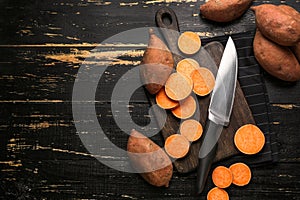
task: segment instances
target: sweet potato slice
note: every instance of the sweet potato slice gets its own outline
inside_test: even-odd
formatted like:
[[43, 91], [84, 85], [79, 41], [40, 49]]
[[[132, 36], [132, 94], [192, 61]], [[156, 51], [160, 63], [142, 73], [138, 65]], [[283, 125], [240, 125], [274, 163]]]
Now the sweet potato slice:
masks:
[[161, 148], [151, 140], [142, 134], [135, 130], [132, 130], [130, 136], [128, 140], [127, 147], [128, 154], [132, 167], [138, 172], [144, 172], [139, 174], [150, 184], [158, 187], [163, 186], [168, 187], [171, 178], [173, 173], [173, 168], [172, 163], [170, 159], [163, 149]]
[[183, 136], [179, 134], [173, 134], [166, 139], [165, 144], [165, 151], [172, 157], [176, 159], [178, 159], [184, 157], [188, 153], [190, 145], [189, 141]]
[[195, 112], [197, 107], [195, 99], [191, 96], [190, 96], [184, 100], [185, 101], [180, 102], [179, 106], [178, 106], [171, 110], [172, 114], [176, 117], [181, 119], [185, 119], [189, 118], [194, 115]]
[[251, 171], [249, 167], [246, 164], [242, 163], [234, 163], [236, 164], [232, 164], [229, 168], [232, 173], [233, 177], [233, 184], [237, 185], [238, 186], [244, 186], [248, 184], [250, 182], [251, 178]]
[[190, 77], [191, 77], [192, 72], [195, 70], [200, 68], [199, 64], [196, 60], [189, 58], [185, 58], [187, 59], [184, 59], [179, 62], [178, 63], [176, 69], [177, 72], [187, 76]]
[[181, 52], [187, 55], [192, 55], [196, 53], [200, 50], [201, 44], [201, 40], [199, 36], [195, 33], [190, 31], [188, 31], [181, 34], [178, 39], [178, 47]]
[[229, 196], [227, 192], [223, 189], [217, 188], [219, 187], [215, 187], [213, 188], [208, 192], [207, 196], [207, 200], [229, 200]]
[[246, 124], [238, 129], [235, 134], [234, 139], [235, 146], [236, 146], [239, 151], [245, 154], [249, 154], [250, 155], [255, 154], [261, 151], [265, 143], [265, 138], [263, 133], [256, 125], [250, 124]]
[[215, 78], [211, 71], [209, 69], [202, 67], [201, 67], [198, 69], [193, 71], [191, 75], [191, 77], [193, 81], [193, 89], [194, 93], [200, 96], [205, 96], [209, 94], [213, 89], [215, 85]]
[[146, 88], [150, 94], [155, 94], [163, 87], [165, 83], [172, 71], [174, 66], [174, 62], [172, 54], [162, 40], [157, 37], [154, 33], [153, 29], [149, 29], [149, 41], [147, 49], [144, 53], [140, 68], [140, 76], [142, 81], [145, 85], [145, 89]]
[[212, 177], [213, 182], [217, 187], [222, 188], [226, 188], [230, 186], [233, 180], [232, 172], [226, 167], [222, 166], [218, 166], [213, 170]]
[[176, 101], [180, 101], [186, 98], [191, 94], [193, 86], [193, 81], [188, 77], [179, 73], [175, 73], [171, 74], [167, 81], [165, 85], [165, 91], [168, 97]]
[[159, 106], [164, 109], [171, 109], [176, 107], [180, 104], [179, 103], [178, 101], [175, 101], [171, 99], [166, 95], [165, 90], [163, 87], [156, 95], [156, 102], [158, 105]]
[[180, 134], [184, 136], [191, 142], [198, 140], [202, 135], [203, 131], [203, 128], [199, 121], [197, 121], [193, 119], [189, 119], [184, 121], [180, 124]]

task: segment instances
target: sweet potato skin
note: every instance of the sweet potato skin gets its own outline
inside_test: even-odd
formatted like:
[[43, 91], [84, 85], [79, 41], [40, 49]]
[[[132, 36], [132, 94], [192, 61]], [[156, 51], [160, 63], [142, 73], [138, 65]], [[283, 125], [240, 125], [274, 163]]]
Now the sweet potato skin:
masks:
[[292, 46], [296, 44], [300, 39], [300, 24], [295, 18], [290, 15], [286, 14], [280, 7], [270, 4], [263, 4], [258, 6], [252, 6], [251, 9], [255, 12], [256, 20], [256, 24], [259, 29], [263, 35], [274, 42], [283, 46]]
[[282, 80], [287, 81], [295, 81], [300, 80], [300, 66], [295, 56], [291, 50], [287, 47], [279, 45], [265, 38], [259, 30], [257, 30], [254, 39], [253, 46], [254, 54], [256, 58], [259, 63], [267, 72], [276, 77]]
[[155, 94], [163, 87], [165, 83], [172, 71], [174, 66], [174, 62], [172, 54], [164, 43], [164, 42], [159, 39], [154, 33], [152, 29], [150, 29], [149, 34], [150, 34], [148, 46], [144, 53], [140, 68], [140, 76], [142, 81], [145, 85], [146, 88], [150, 94]]
[[159, 187], [163, 186], [168, 187], [171, 178], [173, 173], [173, 168], [172, 163], [170, 159], [163, 149], [156, 145], [153, 141], [146, 137], [142, 134], [135, 130], [132, 130], [130, 136], [128, 140], [127, 147], [128, 155], [131, 162], [132, 167], [138, 172], [145, 172], [140, 174], [146, 181], [152, 185]]
[[252, 0], [209, 0], [208, 2], [200, 6], [200, 14], [204, 17], [210, 20], [218, 22], [229, 22], [234, 20], [240, 17], [250, 6], [252, 2]]
[[300, 22], [300, 13], [292, 7], [287, 5], [282, 5], [284, 4], [278, 6], [281, 10], [282, 11], [288, 15], [292, 16], [294, 18]]
[[297, 43], [297, 44], [291, 47], [291, 49], [298, 60], [299, 64], [300, 62], [300, 42]]

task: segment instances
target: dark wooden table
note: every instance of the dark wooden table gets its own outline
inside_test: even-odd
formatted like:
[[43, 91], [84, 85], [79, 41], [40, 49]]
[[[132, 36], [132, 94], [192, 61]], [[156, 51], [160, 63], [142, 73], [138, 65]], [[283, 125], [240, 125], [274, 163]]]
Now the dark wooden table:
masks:
[[[7, 199], [187, 199], [205, 199], [205, 193], [200, 197], [194, 197], [196, 173], [184, 174], [174, 173], [169, 188], [155, 188], [149, 185], [138, 175], [114, 170], [102, 164], [89, 153], [82, 143], [75, 128], [72, 113], [72, 88], [80, 65], [89, 52], [105, 39], [123, 31], [141, 27], [155, 26], [154, 17], [156, 10], [162, 6], [168, 6], [174, 9], [179, 18], [181, 31], [189, 30], [196, 31], [204, 38], [244, 32], [255, 29], [254, 15], [250, 10], [240, 19], [225, 25], [211, 23], [200, 19], [198, 7], [205, 1], [176, 1], [134, 1], [72, 0], [67, 1], [49, 0], [29, 0], [25, 1], [9, 0], [0, 0], [0, 86], [1, 90], [0, 99], [0, 199]], [[231, 187], [227, 190], [231, 199], [300, 199], [300, 133], [300, 83], [288, 84], [264, 74], [273, 116], [274, 130], [278, 136], [279, 163], [253, 168], [253, 179], [247, 187]], [[143, 50], [119, 58], [102, 78], [101, 90], [97, 95], [96, 109], [99, 121], [108, 137], [120, 147], [126, 147], [126, 136], [113, 122], [113, 114], [110, 109], [110, 97], [113, 86], [121, 75], [134, 66], [140, 60]], [[149, 121], [149, 103], [142, 89], [138, 89], [134, 94], [129, 106], [133, 120], [140, 125], [146, 125]], [[283, 1], [273, 0], [274, 4], [289, 4], [300, 10], [300, 1], [290, 0]], [[157, 135], [155, 139], [162, 146], [161, 136]], [[111, 53], [119, 49], [118, 45], [111, 47]], [[255, 0], [254, 5], [262, 4], [263, 0]], [[210, 181], [206, 189], [213, 187]], [[105, 55], [103, 59], [110, 60]]]

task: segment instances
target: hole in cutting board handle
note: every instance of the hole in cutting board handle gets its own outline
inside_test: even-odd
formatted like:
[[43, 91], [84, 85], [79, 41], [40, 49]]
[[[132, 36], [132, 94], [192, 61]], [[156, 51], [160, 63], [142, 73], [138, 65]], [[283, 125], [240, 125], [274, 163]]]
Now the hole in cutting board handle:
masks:
[[177, 17], [175, 13], [171, 8], [163, 7], [157, 11], [155, 15], [155, 19], [157, 27], [161, 28], [165, 28], [177, 31], [179, 31], [179, 29]]
[[162, 21], [165, 26], [170, 26], [171, 25], [173, 21], [172, 20], [172, 16], [168, 13], [163, 13], [162, 16]]

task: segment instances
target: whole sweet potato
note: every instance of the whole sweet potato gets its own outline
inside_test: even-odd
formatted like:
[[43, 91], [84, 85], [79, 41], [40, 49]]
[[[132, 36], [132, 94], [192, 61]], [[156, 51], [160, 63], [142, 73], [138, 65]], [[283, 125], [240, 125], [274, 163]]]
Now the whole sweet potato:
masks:
[[210, 0], [204, 4], [200, 6], [200, 14], [204, 17], [210, 20], [218, 22], [229, 22], [234, 20], [240, 17], [250, 6], [252, 2], [252, 0]]
[[297, 43], [297, 44], [291, 47], [291, 49], [295, 55], [298, 60], [299, 63], [300, 61], [300, 42]]
[[142, 134], [135, 130], [132, 130], [130, 136], [128, 140], [127, 147], [128, 155], [131, 162], [132, 167], [150, 184], [158, 187], [163, 186], [168, 187], [171, 178], [173, 173], [173, 168], [172, 163], [170, 159], [162, 148], [161, 148], [151, 140]]
[[258, 6], [252, 6], [251, 9], [254, 10], [256, 18], [256, 24], [259, 29], [264, 36], [280, 45], [287, 46], [292, 46], [296, 44], [300, 39], [300, 22], [290, 15], [286, 14], [280, 7], [270, 4], [263, 4]]
[[261, 34], [259, 30], [257, 30], [254, 39], [253, 46], [254, 54], [256, 58], [259, 63], [267, 72], [276, 77], [282, 80], [287, 81], [295, 81], [300, 80], [300, 66], [295, 56], [291, 50], [287, 47], [279, 45], [273, 42], [266, 38]]
[[288, 15], [289, 15], [296, 19], [300, 24], [300, 14], [297, 10], [290, 6], [286, 5], [282, 5], [284, 4], [278, 6], [281, 10], [282, 11]]
[[150, 36], [149, 37], [149, 41], [148, 46], [143, 56], [142, 64], [140, 67], [140, 75], [142, 80], [150, 94], [155, 94], [163, 87], [165, 83], [172, 71], [174, 66], [174, 62], [172, 54], [169, 50], [167, 46], [155, 35], [153, 30], [151, 28], [149, 31]]

